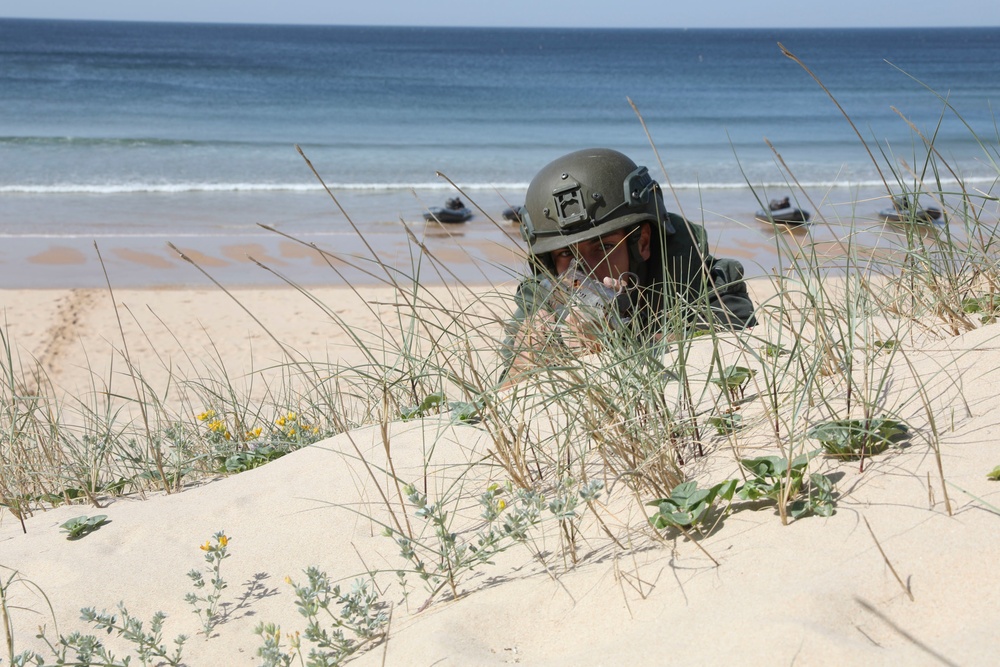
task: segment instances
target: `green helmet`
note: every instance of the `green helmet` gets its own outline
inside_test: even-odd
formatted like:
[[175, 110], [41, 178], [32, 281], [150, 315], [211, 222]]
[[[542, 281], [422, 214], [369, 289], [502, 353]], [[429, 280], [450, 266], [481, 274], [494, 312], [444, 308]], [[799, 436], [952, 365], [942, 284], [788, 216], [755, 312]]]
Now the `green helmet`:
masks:
[[650, 176], [646, 167], [640, 167], [621, 152], [605, 148], [594, 148], [573, 152], [557, 159], [542, 168], [529, 185], [522, 211], [522, 235], [533, 255], [538, 255], [648, 221], [661, 224], [665, 233], [672, 234], [674, 230], [666, 213], [659, 186]]

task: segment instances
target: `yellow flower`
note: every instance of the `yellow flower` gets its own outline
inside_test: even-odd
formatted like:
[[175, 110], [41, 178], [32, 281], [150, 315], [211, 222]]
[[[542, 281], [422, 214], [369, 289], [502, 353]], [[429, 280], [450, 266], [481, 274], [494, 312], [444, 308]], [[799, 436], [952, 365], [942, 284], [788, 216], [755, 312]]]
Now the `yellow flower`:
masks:
[[224, 421], [216, 419], [217, 420], [212, 421], [207, 425], [210, 431], [214, 432], [219, 433], [226, 431], [226, 425]]
[[206, 541], [206, 543], [205, 544], [200, 546], [200, 550], [207, 551], [211, 550], [211, 546], [210, 541]]
[[506, 507], [506, 503], [503, 499], [499, 499], [497, 503], [498, 511], [502, 512]]
[[212, 410], [208, 410], [196, 416], [199, 421], [206, 421], [215, 417], [216, 413]]
[[285, 583], [289, 584], [290, 585], [294, 585], [292, 580], [290, 576], [286, 576], [284, 579]]
[[282, 416], [275, 420], [276, 425], [280, 426], [284, 426], [285, 422], [286, 421], [284, 416]]
[[219, 537], [218, 541], [220, 546], [225, 547], [228, 545], [228, 537], [224, 534]]
[[286, 416], [286, 420], [289, 421], [295, 421], [297, 418], [297, 414], [294, 412], [289, 412]]
[[245, 437], [246, 440], [250, 440], [255, 439], [259, 437], [262, 431], [262, 427], [256, 427], [256, 428], [246, 432]]

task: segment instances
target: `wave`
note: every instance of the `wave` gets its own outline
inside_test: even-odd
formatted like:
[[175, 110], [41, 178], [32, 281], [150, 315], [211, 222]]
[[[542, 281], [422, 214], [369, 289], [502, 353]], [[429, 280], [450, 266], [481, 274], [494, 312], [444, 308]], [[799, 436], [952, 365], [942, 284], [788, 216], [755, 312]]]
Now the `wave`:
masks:
[[0, 146], [53, 146], [76, 147], [132, 147], [155, 146], [159, 147], [209, 145], [288, 145], [281, 142], [263, 142], [257, 141], [251, 142], [218, 140], [204, 141], [181, 139], [170, 139], [147, 137], [119, 138], [97, 137], [63, 136], [0, 136]]
[[[63, 183], [46, 185], [32, 184], [16, 184], [0, 185], [0, 195], [50, 195], [73, 194], [102, 195], [136, 194], [239, 193], [308, 193], [323, 190], [322, 184], [315, 183], [128, 183], [106, 184]], [[336, 192], [379, 193], [395, 193], [413, 191], [453, 191], [455, 187], [444, 181], [432, 182], [370, 183], [326, 183], [330, 190]], [[872, 187], [883, 186], [883, 181], [876, 179], [853, 180], [842, 179], [835, 181], [818, 180], [814, 181], [804, 180], [798, 182], [805, 189]], [[496, 191], [521, 192], [527, 190], [528, 182], [474, 182], [457, 184], [463, 191], [472, 192]], [[746, 181], [720, 182], [669, 182], [669, 187], [678, 190], [735, 190], [748, 188]], [[752, 181], [753, 188], [778, 189], [790, 189], [787, 181]], [[994, 184], [997, 176], [977, 176], [962, 179], [965, 185]], [[941, 180], [942, 185], [957, 186], [960, 182], [952, 178]], [[662, 185], [667, 189], [668, 183], [663, 180]]]
[[[382, 139], [374, 138], [364, 141], [338, 140], [326, 140], [314, 137], [300, 140], [232, 139], [176, 139], [160, 137], [121, 137], [0, 135], [0, 147], [89, 148], [141, 148], [145, 147], [166, 148], [176, 147], [243, 148], [276, 148], [293, 151], [295, 145], [301, 146], [303, 150], [332, 149], [341, 151], [364, 150], [422, 151], [441, 148], [441, 141], [434, 139], [419, 140], [408, 138], [404, 146], [392, 138]], [[478, 136], [474, 143], [450, 143], [450, 147], [457, 151], [481, 151], [485, 153], [500, 151], [513, 152], [550, 147], [557, 151], [564, 147], [560, 144], [547, 144], [536, 142], [525, 144], [484, 140]]]
[[[12, 231], [0, 231], [0, 239], [45, 239], [50, 240], [68, 239], [98, 240], [141, 239], [151, 240], [204, 239], [228, 240], [244, 244], [256, 239], [275, 239], [275, 232], [263, 230], [256, 225], [245, 225], [239, 226], [225, 225], [206, 229], [191, 229], [180, 231], [174, 230], [167, 232], [161, 230], [139, 231], [114, 230], [108, 231], [93, 231], [71, 230], [54, 232], [50, 231], [41, 232], [30, 228]], [[320, 238], [333, 240], [346, 237], [357, 237], [357, 232], [350, 228], [333, 230], [327, 229], [280, 229], [291, 236], [300, 235], [311, 239]], [[398, 232], [397, 222], [384, 225], [367, 225], [365, 235], [394, 234]], [[423, 219], [413, 224], [423, 225]]]
[[[244, 193], [313, 192], [324, 189], [321, 184], [291, 183], [282, 184], [264, 183], [185, 183], [163, 184], [137, 183], [107, 184], [85, 184], [67, 183], [46, 185], [22, 184], [0, 185], [0, 194], [141, 194], [226, 193], [240, 192]], [[394, 192], [414, 190], [424, 191], [428, 190], [453, 191], [454, 187], [446, 182], [415, 182], [411, 183], [327, 183], [329, 189], [336, 192], [350, 191], [365, 192]], [[459, 185], [464, 190], [476, 191], [493, 190], [526, 190], [528, 183], [472, 183]]]
[[[792, 187], [788, 181], [752, 181], [749, 187], [746, 182], [708, 182], [674, 183], [669, 184], [673, 189], [686, 191], [697, 190], [711, 191], [716, 190], [736, 190], [755, 189], [808, 191], [825, 189], [884, 188], [884, 181], [876, 179], [867, 180], [843, 180], [834, 182], [822, 181], [797, 181], [798, 186]], [[967, 184], [992, 182], [997, 179], [985, 178], [971, 178], [962, 180]], [[941, 185], [957, 185], [958, 181], [941, 179]], [[667, 184], [663, 182], [664, 189], [668, 189]]]
[[[126, 239], [156, 239], [195, 238], [199, 239], [210, 238], [230, 238], [232, 234], [225, 234], [217, 231], [187, 232], [152, 232], [146, 233], [124, 232], [75, 232], [71, 231], [55, 233], [50, 232], [42, 233], [28, 229], [18, 232], [0, 232], [0, 239]], [[240, 233], [240, 239], [273, 237], [273, 234], [252, 234]], [[310, 234], [320, 236], [325, 234]]]

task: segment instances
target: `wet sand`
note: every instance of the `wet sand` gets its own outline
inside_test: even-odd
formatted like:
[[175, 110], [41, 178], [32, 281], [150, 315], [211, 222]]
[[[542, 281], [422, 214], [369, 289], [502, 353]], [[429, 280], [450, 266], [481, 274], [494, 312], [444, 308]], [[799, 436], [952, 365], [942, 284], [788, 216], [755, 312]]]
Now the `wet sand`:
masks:
[[[194, 220], [196, 202], [179, 199], [185, 205], [164, 206], [162, 195], [92, 198], [75, 208], [65, 196], [20, 198], [0, 218], [0, 288], [90, 288], [107, 286], [193, 288], [220, 284], [240, 287], [279, 286], [290, 282], [303, 285], [384, 284], [393, 279], [490, 284], [514, 278], [524, 270], [524, 246], [517, 225], [501, 218], [502, 205], [516, 196], [496, 193], [473, 202], [482, 208], [468, 223], [445, 225], [421, 220], [418, 208], [396, 197], [368, 194], [347, 199], [345, 206], [352, 218], [346, 219], [324, 193], [248, 196], [244, 193], [217, 193], [206, 199], [195, 198], [202, 208]], [[888, 204], [877, 188], [853, 189], [844, 187], [798, 197], [800, 205], [814, 214], [808, 227], [773, 226], [753, 219], [760, 205], [750, 189], [665, 193], [668, 208], [706, 227], [713, 255], [741, 260], [749, 277], [773, 274], [786, 268], [791, 250], [800, 247], [835, 256], [843, 251], [840, 242], [853, 229], [855, 242], [869, 245], [892, 244], [903, 232], [878, 222], [876, 212]], [[36, 219], [47, 230], [82, 227], [70, 235], [35, 233], [27, 218]], [[58, 225], [49, 216], [80, 216], [74, 224]], [[111, 223], [99, 226], [103, 206]], [[149, 224], [129, 224], [140, 219]]]

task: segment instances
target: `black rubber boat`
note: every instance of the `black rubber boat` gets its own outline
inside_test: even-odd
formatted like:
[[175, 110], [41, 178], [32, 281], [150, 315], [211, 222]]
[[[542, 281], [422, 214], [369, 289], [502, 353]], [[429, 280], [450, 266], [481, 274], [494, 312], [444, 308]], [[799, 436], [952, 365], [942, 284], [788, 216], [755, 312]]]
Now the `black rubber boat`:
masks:
[[776, 223], [788, 225], [798, 225], [806, 223], [810, 218], [810, 212], [794, 207], [790, 202], [789, 196], [781, 200], [774, 199], [770, 201], [767, 211], [759, 211], [755, 214], [755, 218], [759, 221], [769, 223]]
[[426, 221], [436, 221], [442, 223], [462, 223], [467, 221], [473, 217], [472, 211], [464, 205], [460, 198], [457, 197], [447, 200], [445, 207], [432, 207], [422, 215]]
[[521, 223], [520, 208], [509, 207], [504, 209], [502, 213], [502, 217], [506, 220], [517, 223]]
[[917, 223], [933, 223], [937, 221], [944, 221], [942, 211], [935, 207], [922, 208], [918, 206], [912, 208], [910, 200], [907, 196], [898, 196], [892, 198], [893, 208], [880, 210], [878, 214], [881, 219], [886, 222]]

